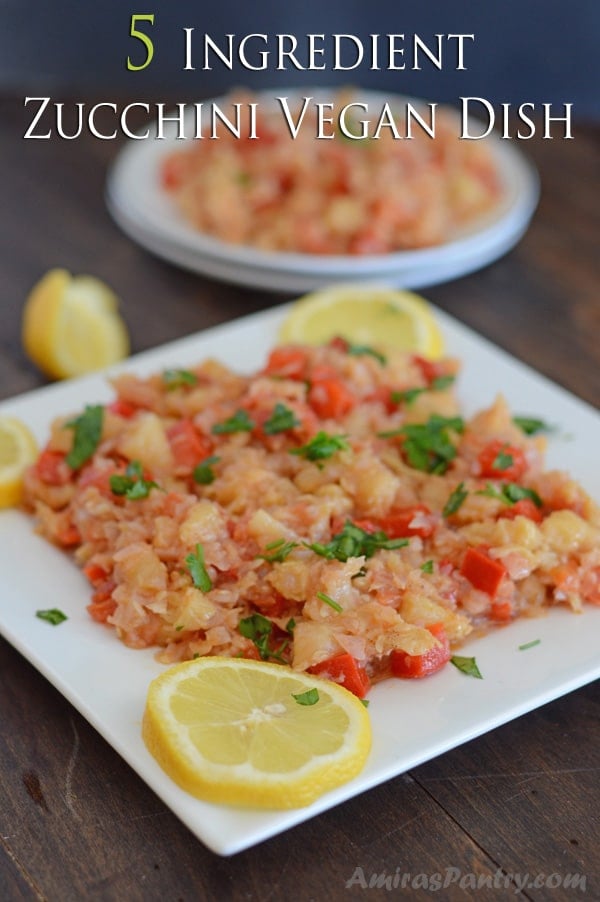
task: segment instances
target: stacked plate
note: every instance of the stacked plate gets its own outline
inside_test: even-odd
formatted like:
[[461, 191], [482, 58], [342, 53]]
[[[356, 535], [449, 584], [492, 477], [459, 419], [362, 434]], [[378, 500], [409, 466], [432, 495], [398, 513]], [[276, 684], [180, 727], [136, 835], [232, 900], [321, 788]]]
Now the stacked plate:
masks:
[[[337, 282], [379, 282], [400, 287], [418, 288], [441, 283], [479, 269], [501, 256], [516, 244], [526, 229], [537, 204], [539, 188], [537, 172], [515, 146], [492, 135], [487, 141], [496, 161], [502, 188], [501, 198], [493, 209], [454, 234], [450, 240], [435, 247], [370, 256], [328, 256], [281, 252], [268, 252], [249, 247], [226, 243], [199, 232], [186, 222], [170, 196], [161, 186], [160, 170], [162, 159], [183, 142], [175, 137], [175, 123], [167, 123], [165, 139], [132, 140], [120, 153], [110, 170], [106, 190], [107, 204], [114, 219], [130, 237], [151, 252], [171, 262], [209, 277], [250, 287], [294, 293], [308, 291]], [[406, 102], [404, 98], [361, 92], [360, 99], [373, 104]], [[170, 134], [167, 125], [173, 126]]]

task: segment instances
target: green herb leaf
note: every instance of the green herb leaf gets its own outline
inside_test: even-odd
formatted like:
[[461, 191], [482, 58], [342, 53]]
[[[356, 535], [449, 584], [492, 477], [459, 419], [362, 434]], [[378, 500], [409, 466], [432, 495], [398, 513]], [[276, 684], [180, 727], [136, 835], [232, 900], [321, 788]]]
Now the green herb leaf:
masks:
[[462, 418], [456, 417], [446, 418], [434, 413], [425, 424], [409, 424], [396, 430], [379, 433], [380, 437], [387, 438], [403, 436], [404, 440], [402, 444], [402, 449], [408, 463], [414, 468], [431, 473], [444, 474], [448, 468], [450, 461], [456, 457], [457, 451], [449, 436], [450, 432], [462, 433], [464, 429], [464, 422]]
[[518, 416], [514, 416], [513, 421], [525, 434], [531, 436], [543, 432], [553, 432], [555, 427], [548, 424], [544, 421], [538, 418]]
[[204, 552], [203, 546], [197, 542], [195, 553], [191, 553], [185, 557], [185, 561], [193, 581], [194, 586], [204, 592], [210, 591], [212, 587], [212, 582], [205, 565]]
[[253, 642], [259, 652], [261, 659], [264, 660], [274, 659], [281, 663], [285, 663], [282, 653], [289, 643], [289, 639], [284, 641], [275, 652], [269, 648], [269, 642], [273, 628], [273, 624], [269, 619], [258, 613], [255, 613], [248, 617], [241, 619], [238, 626], [240, 634]]
[[212, 467], [222, 459], [218, 456], [209, 456], [202, 461], [193, 469], [193, 475], [194, 481], [198, 484], [207, 485], [212, 483], [215, 479], [215, 475]]
[[424, 573], [431, 574], [434, 572], [434, 560], [428, 560], [422, 564], [420, 568]]
[[296, 623], [295, 619], [293, 617], [288, 620], [288, 621], [285, 626], [285, 630], [290, 634], [294, 634], [293, 633]]
[[129, 500], [138, 500], [147, 498], [152, 488], [159, 488], [158, 484], [153, 481], [144, 479], [141, 462], [137, 461], [133, 461], [128, 464], [124, 474], [114, 474], [110, 477], [109, 482], [112, 493], [119, 496], [124, 496]]
[[317, 592], [316, 595], [317, 598], [325, 603], [329, 606], [334, 610], [339, 613], [343, 612], [343, 607], [331, 597], [325, 593], [321, 592]]
[[196, 374], [190, 371], [183, 369], [166, 369], [162, 374], [163, 381], [167, 390], [173, 390], [181, 387], [190, 386], [195, 386], [198, 382], [198, 378]]
[[71, 469], [78, 469], [88, 460], [92, 457], [100, 441], [102, 432], [104, 409], [102, 405], [87, 405], [81, 415], [67, 423], [68, 428], [74, 429], [74, 434], [72, 447], [66, 457], [66, 462]]
[[300, 421], [296, 417], [293, 411], [281, 402], [277, 402], [270, 418], [264, 423], [263, 428], [265, 434], [270, 435], [277, 434], [294, 428], [300, 425]]
[[455, 655], [450, 658], [450, 662], [459, 670], [466, 675], [481, 679], [483, 678], [479, 670], [475, 657], [467, 657]]
[[358, 344], [348, 344], [347, 353], [353, 356], [370, 356], [376, 359], [383, 367], [387, 362], [387, 358], [380, 352], [370, 346]]
[[317, 435], [306, 444], [290, 451], [291, 454], [297, 455], [311, 461], [316, 461], [327, 459], [339, 450], [348, 450], [350, 447], [344, 435], [331, 435], [321, 430]]
[[286, 561], [286, 559], [294, 548], [298, 547], [298, 543], [293, 541], [285, 541], [283, 538], [266, 546], [265, 550], [272, 553], [257, 555], [257, 558], [262, 559], [270, 563]]
[[509, 469], [514, 463], [514, 458], [511, 454], [506, 452], [502, 447], [492, 463], [492, 469], [503, 471]]
[[442, 513], [444, 517], [449, 517], [458, 511], [468, 496], [468, 491], [464, 489], [464, 482], [461, 482], [453, 491], [449, 497], [443, 509]]
[[541, 640], [540, 639], [536, 639], [534, 640], [533, 640], [518, 646], [518, 650], [527, 650], [540, 644], [541, 644]]
[[45, 621], [54, 626], [58, 625], [67, 620], [68, 618], [62, 611], [56, 608], [51, 609], [41, 610], [36, 610], [36, 617]]
[[347, 561], [350, 557], [364, 556], [369, 558], [379, 549], [391, 550], [401, 548], [409, 544], [409, 540], [405, 538], [399, 539], [388, 539], [387, 534], [381, 531], [370, 533], [347, 520], [342, 531], [334, 536], [328, 544], [313, 543], [306, 546], [316, 553], [328, 559], [336, 559], [343, 562]]
[[302, 693], [296, 694], [292, 694], [292, 696], [297, 703], [304, 706], [311, 706], [315, 704], [319, 701], [319, 694], [318, 689], [312, 688]]
[[449, 375], [436, 377], [429, 386], [411, 388], [401, 391], [392, 391], [391, 396], [392, 403], [399, 404], [403, 402], [410, 406], [421, 394], [430, 391], [441, 391], [451, 386], [455, 380], [455, 376]]
[[511, 483], [504, 485], [502, 491], [503, 493], [510, 503], [516, 503], [521, 500], [528, 499], [532, 500], [535, 505], [540, 508], [543, 506], [543, 502], [540, 496], [535, 490]]
[[540, 508], [543, 506], [543, 501], [536, 491], [532, 489], [523, 487], [514, 483], [505, 483], [499, 488], [488, 482], [485, 489], [477, 491], [476, 494], [494, 498], [508, 505], [512, 505], [521, 500], [528, 499], [532, 500], [535, 505]]
[[371, 702], [367, 699], [359, 699], [365, 708], [368, 708], [370, 703]]
[[213, 425], [212, 430], [212, 434], [231, 434], [244, 431], [251, 432], [255, 425], [245, 409], [239, 409], [233, 415], [223, 422]]

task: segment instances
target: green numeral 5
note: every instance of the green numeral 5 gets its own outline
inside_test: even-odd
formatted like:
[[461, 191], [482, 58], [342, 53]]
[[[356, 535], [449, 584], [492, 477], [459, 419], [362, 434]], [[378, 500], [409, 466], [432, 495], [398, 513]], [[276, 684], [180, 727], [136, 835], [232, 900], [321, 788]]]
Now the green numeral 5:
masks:
[[142, 42], [146, 50], [146, 57], [140, 66], [132, 63], [130, 56], [127, 59], [127, 69], [131, 71], [139, 71], [147, 67], [153, 59], [154, 51], [154, 46], [150, 37], [136, 27], [139, 22], [149, 22], [152, 26], [154, 23], [154, 14], [132, 14], [131, 19], [130, 32], [130, 36], [136, 38]]

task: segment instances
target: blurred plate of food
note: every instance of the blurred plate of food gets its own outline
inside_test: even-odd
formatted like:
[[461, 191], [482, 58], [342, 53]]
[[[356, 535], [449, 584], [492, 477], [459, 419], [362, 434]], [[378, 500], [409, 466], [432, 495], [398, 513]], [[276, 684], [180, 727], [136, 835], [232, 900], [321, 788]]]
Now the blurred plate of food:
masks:
[[[480, 139], [459, 138], [464, 129], [457, 110], [404, 97], [368, 92], [319, 91], [241, 94], [180, 106], [150, 125], [122, 149], [109, 172], [106, 191], [108, 209], [123, 231], [147, 250], [182, 267], [216, 279], [268, 290], [298, 292], [343, 280], [362, 281], [385, 280], [386, 284], [415, 288], [441, 283], [481, 268], [509, 251], [524, 234], [539, 199], [537, 171], [516, 147], [493, 134]], [[469, 133], [482, 134], [485, 129], [479, 122]]]

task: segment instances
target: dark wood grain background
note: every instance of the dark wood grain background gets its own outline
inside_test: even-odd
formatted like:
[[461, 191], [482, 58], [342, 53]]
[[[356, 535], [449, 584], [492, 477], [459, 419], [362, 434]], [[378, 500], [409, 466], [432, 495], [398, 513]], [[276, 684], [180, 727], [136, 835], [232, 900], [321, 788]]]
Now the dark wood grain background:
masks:
[[[0, 640], [0, 900], [88, 900], [308, 900], [405, 897], [509, 899], [518, 893], [519, 874], [551, 883], [526, 887], [517, 897], [539, 900], [583, 898], [600, 899], [600, 860], [597, 837], [600, 824], [600, 696], [597, 683], [586, 687], [436, 759], [251, 850], [225, 860], [212, 855], [188, 832], [81, 716], [7, 642]], [[20, 99], [0, 98], [0, 156], [2, 187], [0, 222], [0, 398], [36, 388], [45, 381], [23, 355], [20, 342], [21, 308], [28, 290], [47, 269], [58, 266], [104, 278], [120, 294], [135, 352], [282, 301], [286, 297], [214, 283], [154, 259], [123, 236], [111, 220], [102, 201], [106, 169], [118, 149], [115, 143], [83, 138], [77, 141], [23, 141], [27, 119]], [[542, 198], [530, 230], [512, 253], [476, 274], [424, 292], [437, 304], [593, 405], [600, 399], [600, 240], [598, 192], [600, 128], [578, 124], [573, 141], [533, 139], [522, 146], [540, 169]], [[437, 873], [450, 880], [456, 873], [488, 875], [492, 886], [476, 892], [455, 882], [439, 890], [362, 888], [356, 868], [366, 877], [409, 874], [424, 883]], [[584, 876], [586, 889], [556, 886], [568, 874]]]

